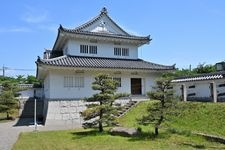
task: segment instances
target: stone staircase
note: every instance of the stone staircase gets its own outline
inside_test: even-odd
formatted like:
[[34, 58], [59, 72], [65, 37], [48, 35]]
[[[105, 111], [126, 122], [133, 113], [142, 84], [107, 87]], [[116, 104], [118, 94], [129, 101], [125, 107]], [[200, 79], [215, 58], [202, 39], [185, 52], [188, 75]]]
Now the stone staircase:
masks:
[[128, 103], [123, 106], [121, 106], [121, 107], [118, 111], [117, 117], [122, 117], [124, 115], [133, 107], [139, 102], [137, 101], [129, 101]]
[[[26, 100], [20, 100], [20, 118], [34, 118], [34, 98], [30, 98]], [[39, 99], [37, 99], [36, 104], [36, 108], [37, 120], [40, 121], [43, 119], [43, 107], [44, 105], [43, 100]]]
[[150, 99], [146, 96], [140, 95], [132, 95], [128, 97], [123, 97], [119, 99], [116, 100], [114, 104], [116, 106], [118, 106], [118, 112], [117, 117], [120, 117], [124, 115], [133, 107], [140, 102], [143, 101], [149, 100]]

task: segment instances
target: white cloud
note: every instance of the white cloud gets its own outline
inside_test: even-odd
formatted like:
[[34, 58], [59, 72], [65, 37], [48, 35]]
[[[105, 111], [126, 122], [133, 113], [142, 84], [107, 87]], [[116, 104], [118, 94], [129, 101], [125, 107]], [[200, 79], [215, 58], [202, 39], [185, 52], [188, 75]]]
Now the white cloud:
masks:
[[52, 24], [44, 24], [46, 25], [42, 25], [38, 26], [39, 29], [46, 30], [52, 32], [57, 33], [58, 30], [57, 30], [59, 26], [60, 25]]
[[36, 15], [29, 13], [28, 13], [24, 15], [23, 20], [27, 22], [28, 23], [40, 23], [45, 21], [46, 19], [47, 21], [47, 15], [45, 14]]
[[13, 27], [9, 28], [0, 28], [0, 33], [9, 32], [32, 32], [32, 30], [28, 28], [24, 27]]
[[25, 15], [22, 15], [22, 20], [23, 20], [28, 23], [40, 23], [44, 22], [48, 20], [48, 14], [46, 10], [44, 10], [36, 9], [30, 6], [25, 6], [26, 10], [27, 11], [23, 14]]

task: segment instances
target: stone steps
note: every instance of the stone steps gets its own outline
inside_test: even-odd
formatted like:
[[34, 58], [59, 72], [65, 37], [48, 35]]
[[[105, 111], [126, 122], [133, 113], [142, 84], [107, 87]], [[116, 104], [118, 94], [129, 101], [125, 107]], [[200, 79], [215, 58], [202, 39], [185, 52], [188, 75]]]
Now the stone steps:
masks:
[[139, 102], [136, 101], [129, 101], [128, 103], [121, 107], [123, 108], [120, 110], [118, 110], [117, 118], [118, 117], [122, 117], [124, 115], [133, 107]]
[[[21, 102], [21, 106], [20, 110], [21, 108], [20, 118], [34, 118], [34, 99], [32, 98], [29, 99]], [[38, 99], [36, 102], [36, 110], [37, 118], [42, 118], [43, 116], [43, 108], [44, 104], [42, 100]]]

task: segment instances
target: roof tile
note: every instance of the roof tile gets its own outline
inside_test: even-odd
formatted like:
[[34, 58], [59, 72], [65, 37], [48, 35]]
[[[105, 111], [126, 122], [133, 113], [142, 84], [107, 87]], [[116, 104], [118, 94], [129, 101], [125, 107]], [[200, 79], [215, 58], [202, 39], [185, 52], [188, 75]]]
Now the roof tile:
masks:
[[168, 66], [157, 64], [150, 62], [145, 61], [140, 59], [119, 59], [113, 58], [93, 57], [73, 56], [62, 56], [60, 57], [55, 58], [51, 59], [38, 59], [37, 63], [54, 66], [73, 67], [78, 67], [97, 68], [106, 68], [125, 69], [133, 69], [152, 70], [174, 70], [175, 68], [175, 66]]

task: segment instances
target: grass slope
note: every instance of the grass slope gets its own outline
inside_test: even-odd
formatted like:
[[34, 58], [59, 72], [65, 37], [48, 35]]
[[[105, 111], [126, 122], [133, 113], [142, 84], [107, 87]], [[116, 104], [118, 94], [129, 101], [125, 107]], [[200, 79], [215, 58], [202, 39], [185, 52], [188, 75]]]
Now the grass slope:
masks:
[[180, 110], [181, 114], [178, 116], [174, 117], [173, 122], [170, 123], [176, 128], [194, 131], [198, 131], [210, 134], [225, 136], [225, 103], [204, 103], [192, 102], [188, 102], [186, 103], [181, 103], [179, 104], [183, 109]]
[[[150, 101], [145, 101], [147, 102], [142, 102], [129, 111], [126, 115], [119, 119], [120, 123], [124, 126], [131, 127], [141, 127], [145, 133], [141, 136], [133, 138], [116, 136], [112, 136], [105, 132], [102, 134], [94, 130], [85, 130], [81, 129], [61, 131], [35, 132], [26, 133], [22, 133], [13, 148], [15, 150], [22, 150], [28, 148], [32, 150], [70, 149], [77, 150], [88, 150], [92, 149], [105, 150], [127, 150], [125, 149], [134, 150], [163, 149], [200, 149], [198, 148], [207, 149], [225, 149], [225, 145], [213, 142], [207, 141], [201, 137], [190, 135], [172, 134], [166, 130], [162, 129], [158, 138], [153, 138], [152, 133], [153, 131], [151, 126], [140, 126], [136, 123], [136, 119], [142, 116], [146, 111], [147, 105], [150, 105], [154, 102]], [[184, 130], [190, 129], [188, 130], [206, 131], [212, 133], [221, 133], [223, 136], [224, 127], [221, 127], [220, 123], [223, 123], [222, 113], [225, 108], [225, 104], [199, 103], [180, 103], [183, 109], [181, 111], [181, 115], [174, 117], [174, 121], [172, 121], [172, 125], [176, 128]], [[214, 117], [216, 116], [221, 116], [221, 119], [215, 123], [215, 121], [209, 121], [210, 117]], [[214, 123], [209, 125], [208, 124], [207, 119], [210, 123]], [[200, 115], [204, 114], [204, 117], [200, 117]], [[217, 129], [207, 129], [213, 127]], [[192, 118], [194, 114], [196, 118]]]

